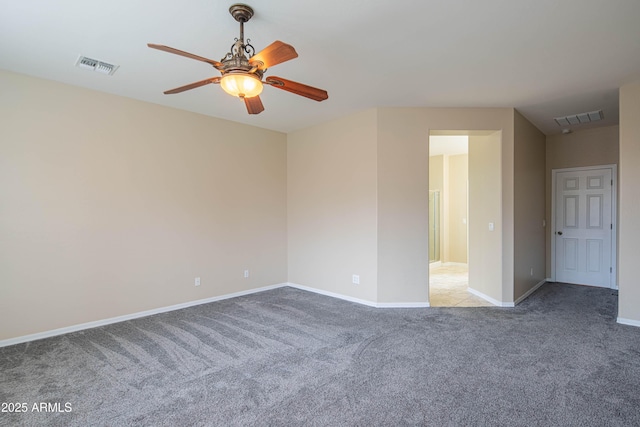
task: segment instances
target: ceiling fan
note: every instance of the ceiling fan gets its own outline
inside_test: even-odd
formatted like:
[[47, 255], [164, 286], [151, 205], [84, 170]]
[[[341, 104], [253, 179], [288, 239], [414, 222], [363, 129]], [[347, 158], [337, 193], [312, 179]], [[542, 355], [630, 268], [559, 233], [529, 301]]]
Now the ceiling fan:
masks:
[[235, 39], [230, 51], [220, 61], [216, 61], [163, 45], [148, 44], [148, 47], [198, 60], [209, 64], [221, 72], [222, 77], [213, 77], [163, 92], [166, 94], [173, 94], [210, 84], [220, 84], [224, 91], [231, 95], [243, 99], [249, 114], [258, 114], [263, 111], [264, 107], [259, 96], [265, 84], [308, 98], [318, 101], [322, 101], [328, 99], [328, 93], [324, 90], [313, 87], [279, 77], [273, 76], [266, 77], [263, 82], [263, 76], [268, 68], [295, 58], [299, 55], [292, 46], [280, 41], [275, 41], [261, 51], [256, 53], [248, 38], [245, 43], [244, 36], [244, 23], [248, 22], [254, 13], [252, 8], [243, 4], [235, 4], [230, 7], [229, 12], [240, 25], [240, 37]]

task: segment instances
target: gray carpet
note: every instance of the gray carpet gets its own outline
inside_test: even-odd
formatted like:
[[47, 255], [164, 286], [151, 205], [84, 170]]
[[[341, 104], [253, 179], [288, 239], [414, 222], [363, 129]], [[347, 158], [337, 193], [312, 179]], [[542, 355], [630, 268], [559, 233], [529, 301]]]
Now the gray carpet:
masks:
[[[276, 425], [335, 426], [349, 425], [516, 426], [640, 426], [640, 329], [615, 323], [617, 295], [612, 290], [548, 283], [515, 309], [484, 308], [375, 309], [290, 288], [279, 289], [0, 349], [0, 402], [28, 403], [28, 412], [17, 414], [0, 413], [0, 425], [118, 426], [123, 425], [180, 426]], [[56, 412], [33, 412], [33, 403], [48, 402]]]

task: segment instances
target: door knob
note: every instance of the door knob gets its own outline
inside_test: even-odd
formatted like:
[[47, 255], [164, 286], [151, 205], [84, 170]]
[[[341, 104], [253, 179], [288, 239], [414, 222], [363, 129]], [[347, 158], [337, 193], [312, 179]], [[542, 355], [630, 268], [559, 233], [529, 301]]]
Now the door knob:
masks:
[[557, 233], [558, 235], [562, 235], [564, 233], [562, 231], [558, 231]]

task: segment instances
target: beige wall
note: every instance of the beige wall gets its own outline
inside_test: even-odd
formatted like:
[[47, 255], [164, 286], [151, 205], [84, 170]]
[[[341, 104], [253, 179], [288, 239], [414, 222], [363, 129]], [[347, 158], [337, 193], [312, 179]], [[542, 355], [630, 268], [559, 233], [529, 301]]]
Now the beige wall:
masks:
[[545, 271], [545, 244], [546, 228], [542, 225], [545, 218], [545, 136], [516, 110], [514, 118], [514, 180], [515, 209], [514, 270], [514, 299], [518, 299], [524, 295], [547, 277]]
[[439, 213], [438, 220], [439, 234], [438, 236], [440, 253], [439, 260], [444, 262], [445, 256], [445, 252], [444, 251], [447, 246], [445, 231], [445, 224], [449, 225], [445, 217], [445, 210], [448, 215], [448, 209], [446, 205], [445, 186], [445, 155], [429, 156], [429, 191], [439, 191]]
[[[503, 301], [502, 296], [503, 292], [502, 275], [504, 264], [509, 261], [501, 256], [503, 250], [502, 201], [502, 169], [500, 159], [503, 136], [501, 130], [487, 135], [469, 135], [469, 277], [469, 288], [479, 292], [498, 301]], [[494, 231], [489, 228], [489, 223], [494, 223]], [[507, 285], [512, 285], [512, 280]]]
[[[491, 257], [483, 265], [496, 276], [488, 295], [502, 302], [513, 301], [514, 235], [514, 109], [386, 108], [366, 111], [288, 135], [2, 71], [0, 75], [0, 113], [4, 119], [0, 132], [0, 236], [0, 340], [290, 281], [329, 292], [380, 303], [425, 303], [428, 299], [428, 205], [429, 173], [428, 137], [430, 130], [499, 130], [490, 137], [492, 170], [498, 174], [491, 188], [496, 227], [487, 246], [478, 246]], [[352, 274], [360, 274], [360, 285], [351, 284]], [[202, 285], [194, 288], [193, 277], [201, 277]], [[249, 279], [242, 278], [244, 268], [252, 271]]]
[[513, 206], [513, 109], [473, 108], [464, 109], [450, 108], [381, 108], [378, 113], [378, 277], [379, 301], [423, 301], [427, 294], [428, 272], [427, 259], [428, 219], [424, 214], [428, 208], [428, 185], [425, 181], [428, 176], [428, 137], [430, 130], [449, 130], [453, 131], [478, 130], [502, 130], [502, 140], [499, 155], [501, 176], [499, 193], [501, 220], [493, 234], [500, 241], [501, 251], [493, 253], [500, 278], [496, 285], [500, 290], [495, 297], [498, 301], [513, 302]]
[[[376, 130], [377, 110], [368, 110], [353, 115], [289, 134], [287, 159], [288, 177], [288, 251], [289, 282], [372, 302], [377, 301], [377, 198], [376, 177], [377, 171]], [[352, 284], [352, 274], [360, 275], [360, 285]]]
[[467, 263], [467, 192], [468, 170], [468, 155], [463, 154], [448, 156], [449, 170], [448, 178], [449, 186], [448, 197], [449, 217], [448, 238], [448, 262]]
[[422, 120], [424, 113], [422, 109], [386, 108], [378, 110], [378, 301], [385, 303], [426, 303], [428, 299], [428, 221], [429, 160], [428, 127], [424, 127]]
[[447, 262], [467, 263], [467, 227], [465, 222], [467, 214], [467, 189], [468, 167], [468, 155], [445, 155], [429, 156], [429, 190], [440, 190], [440, 196], [440, 261]]
[[429, 190], [436, 190], [443, 191], [443, 169], [444, 155], [438, 155], [436, 156], [431, 156], [429, 159]]
[[545, 277], [549, 278], [551, 274], [551, 240], [552, 236], [551, 223], [552, 192], [551, 187], [553, 169], [618, 164], [619, 160], [619, 126], [614, 126], [584, 130], [579, 130], [566, 135], [560, 134], [546, 137], [545, 196], [545, 216], [547, 227], [545, 232], [546, 262]]
[[619, 319], [625, 319], [640, 327], [640, 284], [638, 270], [638, 262], [640, 235], [640, 134], [640, 80], [620, 87], [620, 126], [619, 209], [619, 313]]
[[[8, 72], [0, 72], [0, 301], [0, 340], [255, 288], [287, 281], [286, 212], [286, 138], [283, 134]], [[242, 278], [243, 269], [250, 268], [250, 279]], [[201, 277], [201, 287], [194, 287], [194, 277]]]

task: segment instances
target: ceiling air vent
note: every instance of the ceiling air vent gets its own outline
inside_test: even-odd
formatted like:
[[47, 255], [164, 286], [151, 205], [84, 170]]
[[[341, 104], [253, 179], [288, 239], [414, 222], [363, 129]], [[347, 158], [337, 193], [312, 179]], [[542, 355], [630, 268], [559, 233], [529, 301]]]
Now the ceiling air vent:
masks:
[[120, 66], [87, 57], [81, 55], [76, 62], [77, 67], [86, 69], [98, 72], [104, 74], [109, 75], [113, 75]]
[[601, 109], [596, 111], [576, 114], [562, 117], [558, 117], [554, 118], [554, 119], [559, 126], [565, 126], [582, 124], [602, 120], [603, 118], [603, 113]]

